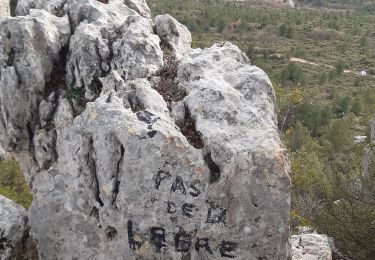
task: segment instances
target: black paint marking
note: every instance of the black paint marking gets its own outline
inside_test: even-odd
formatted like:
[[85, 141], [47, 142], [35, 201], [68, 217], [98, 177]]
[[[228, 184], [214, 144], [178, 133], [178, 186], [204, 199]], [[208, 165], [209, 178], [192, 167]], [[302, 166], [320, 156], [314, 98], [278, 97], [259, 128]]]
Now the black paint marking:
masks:
[[128, 240], [129, 246], [132, 250], [136, 250], [140, 248], [141, 248], [142, 244], [140, 241], [136, 241], [134, 238], [133, 229], [133, 224], [132, 220], [128, 220], [127, 226], [128, 236]]
[[181, 252], [185, 253], [189, 252], [191, 245], [191, 239], [192, 239], [191, 235], [187, 233], [181, 228], [179, 228], [179, 230], [177, 234], [176, 233], [174, 238], [175, 242], [175, 248], [177, 252]]
[[199, 180], [196, 180], [192, 182], [190, 186], [190, 188], [194, 191], [190, 191], [189, 194], [194, 197], [198, 197], [201, 193], [201, 192], [197, 187], [197, 186], [195, 185], [200, 184]]
[[157, 173], [155, 180], [155, 189], [159, 190], [160, 185], [162, 181], [167, 179], [171, 179], [171, 174], [167, 171], [159, 170]]
[[184, 203], [182, 207], [182, 209], [183, 215], [189, 218], [193, 218], [194, 214], [193, 213], [193, 209], [197, 208], [196, 207], [194, 204], [186, 203]]
[[153, 131], [149, 131], [148, 134], [149, 137], [152, 138], [157, 134], [157, 131], [155, 130], [151, 130]]
[[148, 111], [140, 111], [136, 113], [138, 120], [145, 123], [149, 125], [154, 123], [161, 117], [158, 117], [154, 118], [155, 115]]
[[222, 241], [220, 249], [220, 252], [222, 257], [231, 258], [236, 258], [236, 255], [232, 253], [237, 249], [238, 246], [238, 243], [234, 242], [224, 241]]
[[155, 247], [157, 252], [159, 253], [161, 252], [161, 248], [166, 247], [165, 233], [165, 229], [160, 227], [153, 227], [149, 230], [151, 230], [150, 236], [150, 240], [151, 244]]
[[172, 185], [171, 187], [171, 191], [173, 192], [177, 192], [175, 191], [180, 190], [182, 194], [186, 194], [186, 191], [183, 180], [180, 176], [176, 176], [175, 180]]
[[200, 239], [198, 238], [195, 244], [195, 250], [199, 253], [201, 248], [204, 248], [208, 253], [213, 254], [213, 252], [209, 245], [209, 239], [207, 238], [202, 238]]
[[167, 203], [167, 211], [169, 214], [173, 214], [174, 213], [177, 211], [176, 206], [177, 205], [173, 202], [169, 201]]

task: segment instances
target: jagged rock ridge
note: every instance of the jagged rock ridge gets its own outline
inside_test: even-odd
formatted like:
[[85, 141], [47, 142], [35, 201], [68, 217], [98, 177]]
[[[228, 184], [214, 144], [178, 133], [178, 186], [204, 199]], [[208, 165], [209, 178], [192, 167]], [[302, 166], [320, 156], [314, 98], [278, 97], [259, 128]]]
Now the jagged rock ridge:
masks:
[[204, 50], [190, 48], [191, 36], [187, 28], [168, 15], [158, 16], [153, 21], [146, 2], [141, 0], [58, 0], [54, 1], [20, 0], [17, 9], [19, 16], [2, 21], [0, 28], [0, 139], [2, 146], [18, 159], [32, 190], [33, 202], [29, 212], [31, 232], [37, 243], [41, 259], [286, 259], [288, 254], [290, 187], [288, 158], [277, 133], [273, 87], [266, 74], [258, 68], [250, 65], [248, 58], [235, 46], [229, 43], [221, 43]]

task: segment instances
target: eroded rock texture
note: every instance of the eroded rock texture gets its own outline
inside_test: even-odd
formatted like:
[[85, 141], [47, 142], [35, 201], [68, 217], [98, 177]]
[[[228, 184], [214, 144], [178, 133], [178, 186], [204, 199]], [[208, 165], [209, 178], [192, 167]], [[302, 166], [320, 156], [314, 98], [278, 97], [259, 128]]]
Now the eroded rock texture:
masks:
[[170, 16], [160, 16], [153, 21], [145, 1], [138, 0], [69, 0], [60, 2], [58, 14], [49, 4], [21, 1], [18, 8], [20, 14], [29, 14], [6, 20], [0, 26], [0, 119], [1, 142], [4, 148], [18, 158], [32, 189], [33, 202], [29, 212], [30, 225], [42, 259], [247, 259], [286, 259], [288, 254], [289, 191], [290, 187], [288, 158], [277, 133], [273, 87], [266, 74], [251, 64], [247, 57], [235, 46], [229, 43], [222, 43], [203, 50], [190, 50], [191, 37], [186, 28]]
[[0, 1], [0, 21], [10, 16], [10, 2], [8, 1]]
[[20, 260], [34, 260], [38, 259], [37, 257], [35, 245], [29, 235], [29, 228], [27, 224], [28, 219], [27, 215], [27, 211], [21, 206], [6, 198], [0, 195], [0, 259], [5, 260], [11, 260], [15, 259]]
[[322, 235], [314, 233], [304, 233], [306, 234], [294, 235], [291, 237], [292, 253], [292, 260], [332, 260], [332, 252], [330, 246], [329, 239], [326, 235]]

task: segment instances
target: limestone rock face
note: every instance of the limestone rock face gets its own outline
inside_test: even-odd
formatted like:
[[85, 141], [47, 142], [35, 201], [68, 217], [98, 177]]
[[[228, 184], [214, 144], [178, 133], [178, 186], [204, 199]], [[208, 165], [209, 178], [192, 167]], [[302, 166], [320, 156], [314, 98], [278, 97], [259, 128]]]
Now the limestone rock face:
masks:
[[155, 17], [155, 22], [157, 34], [160, 36], [162, 42], [167, 45], [167, 47], [171, 48], [176, 59], [181, 59], [191, 48], [192, 38], [190, 33], [187, 27], [181, 24], [175, 19], [169, 15], [160, 15]]
[[8, 1], [0, 1], [0, 21], [10, 16], [10, 2]]
[[61, 16], [64, 14], [63, 9], [64, 6], [66, 2], [66, 0], [18, 0], [16, 11], [17, 16], [18, 15], [27, 15], [29, 14], [31, 9], [43, 9], [55, 15]]
[[[44, 100], [54, 106], [54, 100], [48, 100], [48, 96], [53, 93], [58, 91], [58, 85], [55, 85], [53, 77], [51, 74], [54, 64], [60, 61], [60, 54], [62, 47], [68, 43], [70, 32], [70, 27], [67, 17], [59, 18], [43, 10], [34, 10], [30, 11], [30, 15], [24, 17], [8, 18], [1, 23], [0, 36], [0, 108], [1, 113], [0, 136], [2, 145], [5, 150], [19, 150], [20, 154], [24, 151], [29, 150], [40, 123], [39, 116], [39, 104]], [[25, 175], [29, 178], [29, 174], [26, 170]], [[46, 116], [51, 118], [51, 114]], [[25, 167], [31, 167], [31, 164]]]
[[294, 235], [291, 237], [292, 253], [292, 260], [332, 260], [332, 253], [328, 237], [325, 235], [321, 235], [313, 233], [305, 233], [307, 234]]
[[130, 8], [134, 10], [140, 14], [142, 16], [147, 18], [151, 18], [151, 11], [148, 6], [146, 0], [124, 0], [124, 4], [125, 4]]
[[[32, 233], [37, 242], [41, 259], [146, 259], [200, 260], [237, 258], [242, 260], [269, 259], [285, 259], [289, 256], [288, 229], [290, 196], [289, 160], [277, 134], [274, 93], [270, 80], [264, 72], [251, 64], [247, 57], [235, 46], [229, 43], [222, 43], [203, 50], [190, 50], [191, 38], [185, 27], [169, 16], [161, 16], [153, 23], [144, 0], [123, 1], [69, 0], [63, 6], [65, 16], [58, 18], [47, 7], [45, 11], [30, 9], [30, 15], [13, 18], [2, 23], [0, 29], [0, 61], [1, 70], [0, 79], [0, 139], [2, 146], [19, 160], [32, 189], [33, 201], [28, 214]], [[31, 21], [39, 26], [30, 26]]]
[[124, 80], [130, 80], [138, 78], [143, 78], [150, 77], [163, 67], [163, 54], [160, 45], [160, 38], [153, 33], [153, 24], [149, 19], [138, 16], [131, 16], [126, 21], [122, 29], [123, 34], [113, 44], [113, 58], [111, 66], [114, 69], [118, 71]]
[[27, 212], [23, 207], [18, 205], [12, 201], [0, 195], [0, 259], [5, 260], [11, 259], [15, 259], [16, 255], [16, 251], [21, 249], [22, 239], [23, 238], [27, 228]]

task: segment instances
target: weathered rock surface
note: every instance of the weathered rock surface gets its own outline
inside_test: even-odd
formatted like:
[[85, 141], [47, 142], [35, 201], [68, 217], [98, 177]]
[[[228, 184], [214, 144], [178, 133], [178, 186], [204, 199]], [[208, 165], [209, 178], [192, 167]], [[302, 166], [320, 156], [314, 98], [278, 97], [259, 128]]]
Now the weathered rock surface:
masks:
[[191, 37], [185, 27], [169, 16], [160, 16], [154, 25], [144, 0], [123, 1], [69, 0], [63, 6], [65, 16], [56, 17], [49, 7], [41, 6], [45, 11], [30, 9], [30, 15], [8, 19], [0, 25], [0, 139], [2, 146], [19, 160], [32, 189], [33, 202], [29, 212], [30, 225], [38, 246], [41, 259], [242, 259], [285, 259], [289, 256], [288, 243], [289, 231], [288, 227], [290, 198], [289, 161], [277, 133], [273, 87], [266, 74], [258, 68], [250, 65], [248, 58], [235, 46], [229, 43], [222, 43], [203, 50], [190, 50]]
[[0, 161], [7, 160], [5, 159], [10, 159], [11, 157], [12, 156], [1, 147], [0, 148]]
[[160, 15], [155, 17], [155, 21], [156, 29], [157, 33], [161, 39], [161, 40], [167, 47], [171, 48], [174, 55], [176, 59], [181, 59], [191, 48], [192, 38], [190, 33], [187, 27], [181, 24], [175, 19], [169, 15]]
[[0, 21], [10, 16], [10, 1], [0, 1]]
[[322, 235], [314, 233], [303, 233], [303, 234], [291, 236], [291, 242], [292, 250], [291, 248], [292, 256], [292, 260], [332, 260], [332, 252], [330, 246], [329, 238], [325, 235]]
[[112, 68], [118, 71], [124, 80], [130, 80], [138, 78], [145, 78], [150, 77], [163, 67], [163, 54], [160, 45], [160, 38], [153, 33], [153, 25], [151, 20], [138, 16], [130, 16], [121, 29], [123, 36], [113, 43], [113, 53]]
[[62, 16], [64, 13], [63, 8], [67, 0], [18, 0], [16, 11], [17, 16], [18, 15], [27, 15], [29, 14], [31, 9], [42, 9], [46, 10], [51, 13], [58, 16]]
[[151, 11], [148, 6], [146, 0], [124, 0], [124, 4], [126, 5], [137, 12], [142, 16], [147, 18], [151, 18]]
[[[55, 63], [59, 62], [62, 47], [68, 43], [70, 32], [69, 22], [67, 17], [61, 18], [54, 16], [43, 10], [37, 10], [33, 9], [27, 17], [9, 18], [1, 22], [0, 39], [0, 110], [2, 114], [0, 128], [0, 136], [1, 142], [5, 150], [19, 151], [19, 156], [22, 156], [22, 152], [32, 150], [33, 137], [37, 135], [37, 131], [39, 124], [39, 110], [38, 106], [43, 100], [55, 107], [54, 100], [46, 100], [50, 94], [58, 90], [59, 86], [54, 84], [53, 79], [56, 76], [51, 74]], [[28, 163], [26, 158], [22, 164], [27, 180], [31, 178], [29, 169], [33, 167], [32, 162]]]
[[24, 236], [27, 231], [27, 211], [23, 207], [4, 197], [0, 195], [0, 259], [5, 260], [12, 259], [16, 259], [17, 254], [22, 248], [22, 240]]

